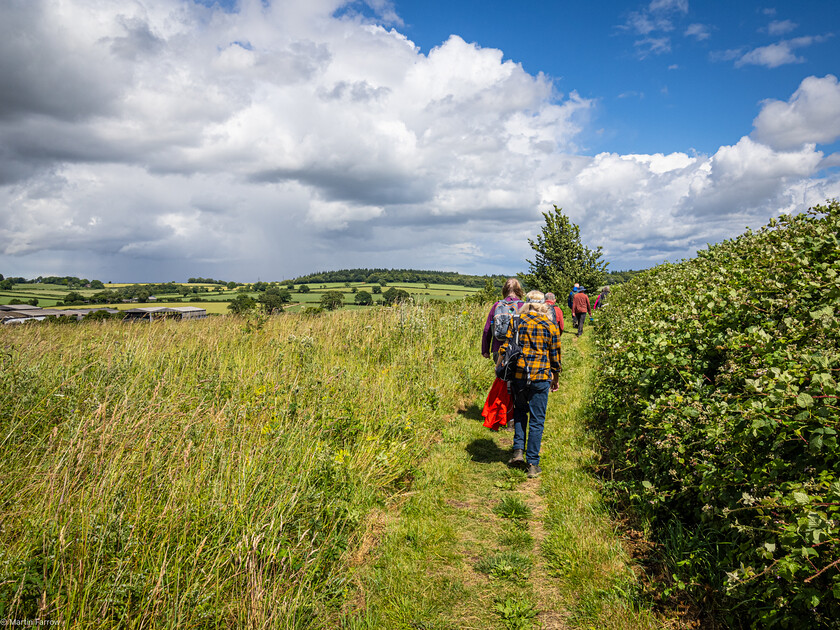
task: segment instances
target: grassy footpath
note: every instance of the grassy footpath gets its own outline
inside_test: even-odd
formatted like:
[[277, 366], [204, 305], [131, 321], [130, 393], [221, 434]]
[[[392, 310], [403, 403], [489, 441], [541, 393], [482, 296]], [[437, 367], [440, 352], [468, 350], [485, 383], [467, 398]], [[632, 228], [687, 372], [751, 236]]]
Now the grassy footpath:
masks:
[[436, 629], [538, 628], [635, 629], [668, 626], [636, 601], [636, 576], [612, 522], [600, 502], [597, 485], [587, 468], [594, 454], [583, 423], [590, 384], [590, 339], [564, 337], [564, 376], [560, 392], [550, 396], [541, 462], [544, 472], [539, 480], [527, 480], [522, 472], [506, 467], [513, 439], [510, 432], [491, 433], [481, 425], [480, 409], [484, 399], [474, 399], [461, 413], [445, 418], [439, 439], [401, 503], [379, 511], [368, 519], [365, 541], [355, 559], [356, 594], [343, 611], [340, 625], [345, 628]]

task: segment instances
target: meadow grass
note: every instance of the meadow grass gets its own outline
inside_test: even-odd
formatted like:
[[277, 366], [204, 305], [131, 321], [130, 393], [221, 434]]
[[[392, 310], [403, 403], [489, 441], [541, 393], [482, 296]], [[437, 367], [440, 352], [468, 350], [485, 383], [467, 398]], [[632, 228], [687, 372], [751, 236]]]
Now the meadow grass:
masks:
[[[476, 339], [486, 308], [450, 306], [385, 308], [317, 316], [281, 316], [135, 324], [106, 322], [68, 327], [50, 325], [2, 327], [0, 335], [0, 618], [53, 620], [72, 628], [219, 627], [332, 628], [354, 592], [354, 560], [369, 541], [371, 522], [408, 489], [419, 491], [411, 482], [428, 451], [440, 415], [487, 385]], [[415, 543], [419, 550], [444, 532], [417, 530]]]

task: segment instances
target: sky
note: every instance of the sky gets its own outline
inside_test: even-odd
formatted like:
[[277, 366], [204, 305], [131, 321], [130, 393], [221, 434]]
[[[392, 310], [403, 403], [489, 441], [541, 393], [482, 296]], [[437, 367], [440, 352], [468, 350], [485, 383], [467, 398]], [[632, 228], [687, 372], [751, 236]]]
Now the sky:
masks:
[[167, 282], [202, 276], [243, 282], [280, 280], [318, 271], [359, 267], [414, 268], [478, 274], [513, 274], [527, 270], [534, 240], [554, 204], [579, 226], [584, 244], [601, 248], [612, 270], [638, 269], [691, 257], [700, 249], [763, 225], [771, 218], [840, 197], [840, 12], [836, 0], [770, 2], [675, 0], [569, 2], [552, 0], [0, 0], [0, 273], [9, 276], [71, 275], [116, 282]]

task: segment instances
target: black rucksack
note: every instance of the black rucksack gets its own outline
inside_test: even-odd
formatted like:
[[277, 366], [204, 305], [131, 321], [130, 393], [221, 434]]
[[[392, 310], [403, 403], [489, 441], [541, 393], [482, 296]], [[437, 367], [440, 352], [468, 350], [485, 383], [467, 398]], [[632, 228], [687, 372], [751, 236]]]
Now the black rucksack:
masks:
[[[500, 358], [496, 368], [496, 376], [502, 380], [510, 382], [514, 380], [518, 361], [523, 357], [523, 350], [519, 340], [520, 327], [517, 324], [513, 338], [508, 342], [505, 354], [500, 354]], [[530, 384], [530, 369], [526, 361], [525, 368], [526, 379]]]

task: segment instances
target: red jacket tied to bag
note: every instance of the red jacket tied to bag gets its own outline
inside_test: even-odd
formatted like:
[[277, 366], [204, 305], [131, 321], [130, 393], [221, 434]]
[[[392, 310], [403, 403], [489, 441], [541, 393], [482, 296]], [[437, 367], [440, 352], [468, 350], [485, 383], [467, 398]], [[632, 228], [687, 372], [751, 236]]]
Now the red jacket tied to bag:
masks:
[[509, 422], [513, 415], [513, 402], [509, 394], [506, 381], [496, 378], [488, 394], [484, 407], [482, 411], [482, 416], [486, 419], [482, 425], [496, 431], [501, 426], [505, 426]]

